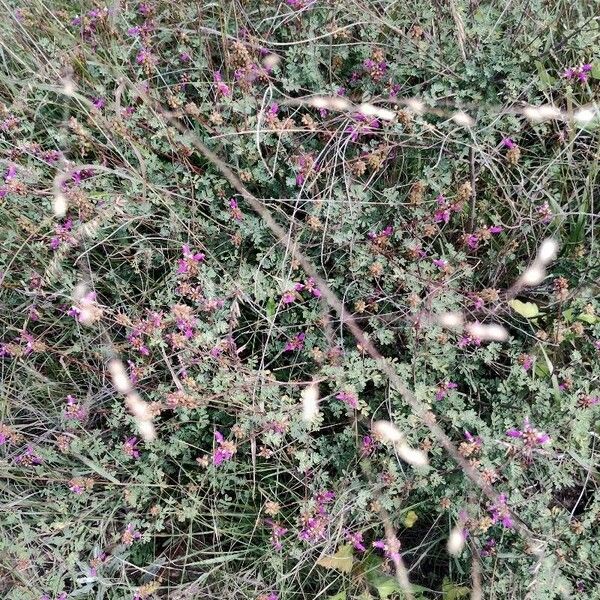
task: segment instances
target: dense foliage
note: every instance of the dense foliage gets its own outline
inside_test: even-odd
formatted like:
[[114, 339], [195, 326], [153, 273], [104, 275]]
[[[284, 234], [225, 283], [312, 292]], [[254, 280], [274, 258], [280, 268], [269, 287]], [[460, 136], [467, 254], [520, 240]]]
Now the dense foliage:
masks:
[[[1, 225], [0, 288], [0, 590], [8, 600], [258, 598], [269, 600], [407, 598], [395, 569], [400, 558], [417, 598], [514, 598], [594, 598], [598, 592], [600, 512], [597, 466], [600, 334], [598, 211], [599, 128], [595, 108], [600, 78], [597, 3], [535, 0], [420, 2], [289, 0], [285, 2], [88, 2], [35, 0], [3, 6], [0, 78]], [[115, 356], [127, 366], [129, 379], [153, 420], [157, 438], [150, 440], [108, 372]], [[300, 254], [307, 258], [384, 358], [374, 359], [332, 308], [321, 285], [302, 268]], [[499, 497], [492, 502], [431, 434], [434, 421]], [[412, 448], [426, 453], [429, 465], [418, 466], [371, 428], [377, 420], [392, 421]], [[466, 322], [501, 325], [508, 334], [491, 341], [471, 330], [444, 327], [438, 316], [460, 313]], [[419, 418], [389, 376], [390, 368], [428, 410]], [[540, 268], [535, 258], [544, 239], [559, 242], [558, 259]], [[312, 381], [319, 384], [319, 412], [308, 419], [301, 401]], [[279, 240], [240, 187], [249, 190], [287, 235]], [[228, 164], [239, 186], [201, 152], [200, 142]], [[361, 102], [394, 112], [370, 114]]]

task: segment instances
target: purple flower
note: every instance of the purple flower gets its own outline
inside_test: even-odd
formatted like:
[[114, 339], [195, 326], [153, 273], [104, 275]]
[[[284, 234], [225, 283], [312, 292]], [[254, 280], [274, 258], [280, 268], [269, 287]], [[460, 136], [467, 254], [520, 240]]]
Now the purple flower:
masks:
[[221, 72], [216, 70], [213, 74], [214, 80], [217, 85], [217, 90], [219, 95], [224, 96], [230, 96], [231, 92], [230, 88], [223, 82]]
[[295, 301], [296, 295], [294, 291], [286, 291], [282, 296], [281, 302], [285, 305], [287, 305], [292, 303]]
[[345, 535], [345, 539], [352, 544], [355, 549], [361, 552], [367, 551], [363, 543], [363, 534], [360, 532], [351, 533], [350, 531], [346, 530]]
[[480, 239], [478, 235], [476, 234], [468, 234], [466, 238], [466, 244], [472, 249], [477, 249], [479, 245]]
[[515, 148], [517, 144], [516, 144], [512, 138], [508, 137], [509, 138], [503, 138], [501, 142], [502, 146], [506, 148], [511, 149]]
[[501, 226], [492, 226], [488, 228], [488, 231], [492, 234], [498, 234], [502, 232], [503, 231], [503, 227]]
[[446, 260], [442, 259], [433, 259], [433, 264], [442, 270], [445, 269], [448, 264], [448, 263]]
[[287, 352], [299, 350], [303, 349], [306, 334], [303, 332], [297, 334], [291, 339], [287, 341], [284, 347], [284, 351]]
[[375, 442], [371, 436], [363, 436], [361, 444], [361, 454], [364, 456], [369, 456], [375, 449]]
[[335, 397], [339, 400], [345, 403], [349, 408], [354, 409], [358, 408], [358, 400], [355, 394], [351, 393], [352, 392], [340, 391]]
[[538, 445], [542, 445], [548, 443], [550, 440], [550, 435], [532, 428], [528, 418], [525, 417], [522, 429], [513, 428], [506, 431], [506, 435], [513, 438], [521, 438], [523, 441], [525, 446], [532, 448]]
[[105, 100], [100, 97], [96, 97], [92, 99], [92, 103], [95, 108], [99, 110], [101, 110], [105, 105]]
[[137, 447], [138, 441], [137, 437], [131, 437], [126, 439], [123, 444], [122, 448], [125, 453], [126, 454], [136, 460], [140, 458], [140, 453]]
[[512, 528], [514, 524], [507, 505], [507, 496], [503, 492], [498, 498], [497, 502], [488, 508], [493, 524], [500, 523], [506, 528]]
[[37, 455], [32, 445], [28, 444], [28, 445], [24, 453], [17, 457], [15, 461], [17, 464], [25, 466], [38, 465], [42, 464], [43, 461], [41, 457]]
[[212, 461], [214, 466], [220, 466], [222, 463], [231, 459], [237, 450], [236, 446], [231, 442], [225, 440], [223, 435], [219, 431], [215, 431], [214, 437], [217, 444], [217, 447], [213, 453], [213, 457]]
[[268, 518], [265, 522], [271, 527], [271, 543], [274, 548], [279, 551], [282, 550], [283, 546], [281, 540], [281, 538], [289, 531], [280, 524]]
[[457, 384], [451, 381], [438, 384], [438, 388], [435, 395], [436, 400], [441, 400], [448, 395], [449, 390], [455, 389], [459, 386]]

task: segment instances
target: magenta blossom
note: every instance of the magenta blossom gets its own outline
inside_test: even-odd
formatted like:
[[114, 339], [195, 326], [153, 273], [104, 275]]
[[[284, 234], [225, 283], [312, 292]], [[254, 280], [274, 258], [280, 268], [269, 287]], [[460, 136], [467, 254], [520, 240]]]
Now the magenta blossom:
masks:
[[361, 443], [361, 454], [364, 456], [369, 456], [374, 452], [375, 448], [375, 442], [371, 436], [363, 436]]
[[335, 397], [339, 400], [345, 403], [349, 408], [354, 409], [358, 408], [358, 399], [354, 393], [345, 391], [340, 391]]
[[500, 523], [506, 528], [512, 528], [514, 524], [507, 504], [507, 497], [504, 493], [499, 496], [497, 501], [488, 508], [493, 524]]
[[124, 453], [136, 460], [140, 458], [140, 453], [137, 446], [138, 442], [137, 437], [131, 437], [126, 439], [122, 446]]
[[216, 466], [220, 466], [222, 463], [231, 459], [237, 450], [236, 446], [231, 442], [225, 440], [223, 435], [219, 431], [215, 431], [214, 437], [218, 447], [214, 450], [212, 462]]
[[513, 438], [521, 438], [526, 446], [532, 448], [538, 445], [542, 445], [548, 443], [550, 440], [550, 436], [531, 427], [528, 417], [524, 419], [523, 429], [522, 430], [514, 428], [506, 431], [506, 435]]
[[514, 149], [517, 145], [515, 141], [512, 138], [508, 137], [507, 138], [503, 138], [501, 142], [502, 146], [510, 150], [510, 149]]
[[266, 524], [271, 527], [271, 543], [274, 549], [280, 551], [283, 547], [281, 539], [288, 531], [288, 529], [284, 527], [279, 523], [270, 519], [265, 520]]
[[205, 254], [200, 252], [195, 253], [191, 252], [189, 244], [184, 244], [182, 248], [183, 258], [179, 260], [178, 269], [178, 274], [185, 274], [190, 272], [194, 270], [196, 264], [205, 261]]
[[292, 291], [287, 291], [283, 293], [281, 300], [284, 305], [292, 304], [295, 300], [296, 299], [296, 295], [295, 291], [291, 290]]
[[367, 551], [364, 545], [363, 540], [363, 534], [360, 532], [355, 532], [353, 533], [347, 530], [345, 532], [345, 539], [352, 544], [355, 549], [361, 552]]
[[304, 343], [306, 334], [303, 332], [297, 334], [292, 338], [285, 343], [284, 350], [285, 352], [289, 352], [304, 349]]
[[217, 91], [220, 96], [226, 97], [231, 95], [231, 91], [228, 85], [224, 83], [220, 71], [215, 71], [213, 74], [215, 83], [217, 84]]
[[451, 381], [443, 382], [438, 385], [435, 397], [437, 401], [444, 399], [448, 395], [449, 391], [458, 387], [458, 385]]

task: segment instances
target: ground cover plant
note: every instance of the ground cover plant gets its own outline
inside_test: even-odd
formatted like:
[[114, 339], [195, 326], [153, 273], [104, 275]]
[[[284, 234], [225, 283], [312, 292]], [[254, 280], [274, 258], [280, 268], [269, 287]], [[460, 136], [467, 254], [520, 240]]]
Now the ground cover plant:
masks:
[[32, 0], [2, 2], [0, 57], [0, 592], [6, 600], [141, 599], [494, 599], [597, 598], [600, 566], [598, 471], [600, 376], [598, 177], [599, 6], [596, 2], [353, 0], [84, 2]]

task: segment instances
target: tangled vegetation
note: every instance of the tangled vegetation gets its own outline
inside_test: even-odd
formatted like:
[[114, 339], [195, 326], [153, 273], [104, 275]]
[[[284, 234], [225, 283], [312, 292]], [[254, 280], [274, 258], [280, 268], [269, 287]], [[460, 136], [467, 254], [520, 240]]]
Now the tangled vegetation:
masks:
[[600, 331], [598, 216], [600, 31], [597, 2], [556, 0], [394, 2], [382, 0], [215, 1], [3, 2], [0, 80], [0, 308], [0, 592], [6, 600], [299, 599], [539, 599], [600, 597], [600, 498], [598, 486]]

